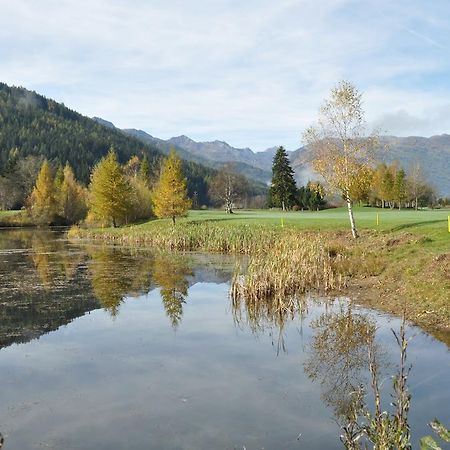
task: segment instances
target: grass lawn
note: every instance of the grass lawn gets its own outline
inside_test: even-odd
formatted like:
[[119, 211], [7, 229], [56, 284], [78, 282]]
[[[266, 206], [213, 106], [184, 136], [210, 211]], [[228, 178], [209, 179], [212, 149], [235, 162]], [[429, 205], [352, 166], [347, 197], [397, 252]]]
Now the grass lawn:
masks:
[[[312, 231], [341, 231], [350, 233], [348, 213], [346, 208], [337, 208], [314, 212], [307, 211], [289, 212], [282, 212], [278, 210], [238, 210], [233, 214], [228, 214], [220, 210], [200, 210], [190, 211], [186, 218], [178, 219], [178, 223], [201, 222], [211, 222], [218, 225], [225, 225], [254, 224], [259, 226], [264, 225], [275, 229], [288, 228]], [[423, 241], [423, 247], [440, 252], [450, 251], [450, 233], [448, 229], [448, 218], [450, 214], [450, 210], [435, 210], [425, 209], [417, 211], [411, 210], [397, 210], [362, 207], [355, 207], [354, 213], [358, 231], [378, 232], [382, 235], [406, 232], [429, 238]], [[168, 227], [173, 227], [169, 220], [152, 220], [143, 224], [131, 226], [135, 232], [143, 232], [152, 230], [164, 224]], [[127, 233], [123, 227], [121, 233]], [[377, 226], [377, 214], [379, 223]]]
[[[283, 221], [284, 226], [294, 227], [304, 229], [324, 230], [331, 229], [344, 229], [349, 228], [347, 208], [336, 208], [315, 212], [308, 211], [288, 212], [283, 212], [276, 210], [238, 210], [233, 214], [227, 214], [222, 211], [215, 210], [197, 211], [190, 211], [187, 220], [192, 221], [204, 220], [225, 221], [232, 223], [243, 222], [251, 223], [268, 224], [275, 226], [281, 226]], [[355, 207], [354, 212], [357, 226], [364, 229], [382, 230], [386, 231], [424, 227], [441, 228], [448, 232], [447, 221], [450, 210], [432, 210], [426, 209], [417, 211], [407, 210], [396, 210], [362, 207]], [[377, 216], [378, 214], [379, 225], [377, 225]]]
[[25, 211], [19, 210], [0, 210], [0, 227], [13, 227], [32, 226], [33, 224], [31, 220], [28, 216]]
[[10, 217], [18, 214], [22, 211], [14, 210], [0, 210], [0, 219], [2, 219], [6, 217]]

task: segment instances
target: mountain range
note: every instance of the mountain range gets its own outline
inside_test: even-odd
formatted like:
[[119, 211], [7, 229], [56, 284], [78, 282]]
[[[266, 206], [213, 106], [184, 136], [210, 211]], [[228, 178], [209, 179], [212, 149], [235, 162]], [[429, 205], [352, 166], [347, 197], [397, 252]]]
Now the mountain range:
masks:
[[[272, 147], [265, 150], [256, 152], [248, 148], [236, 148], [223, 141], [217, 140], [205, 142], [197, 142], [184, 135], [165, 140], [152, 136], [144, 131], [135, 129], [122, 129], [123, 132], [159, 149], [162, 153], [167, 153], [171, 147], [175, 148], [183, 159], [194, 161], [206, 166], [217, 169], [226, 164], [232, 164], [236, 171], [263, 183], [268, 184], [271, 178], [272, 160], [277, 148]], [[420, 164], [424, 177], [435, 189], [438, 195], [450, 196], [450, 135], [444, 134], [428, 137], [412, 136], [408, 137], [380, 136], [380, 146], [376, 156], [381, 161], [388, 163], [396, 161], [407, 170], [414, 164]], [[317, 178], [308, 162], [308, 148], [303, 146], [288, 153], [298, 182], [305, 185], [309, 179]], [[93, 118], [105, 126], [114, 127], [112, 123], [99, 118]]]
[[[33, 157], [49, 159], [54, 165], [70, 163], [78, 179], [87, 184], [92, 167], [113, 147], [122, 163], [134, 155], [147, 155], [156, 174], [163, 154], [167, 154], [171, 147], [175, 148], [183, 160], [183, 167], [188, 180], [188, 189], [190, 193], [196, 192], [201, 204], [208, 204], [208, 181], [215, 173], [215, 169], [229, 164], [236, 171], [258, 182], [252, 183], [254, 192], [262, 194], [270, 183], [272, 162], [276, 147], [256, 152], [248, 148], [236, 148], [221, 140], [197, 142], [186, 136], [179, 136], [164, 140], [137, 129], [119, 129], [112, 123], [100, 118], [88, 118], [53, 100], [21, 87], [12, 87], [0, 82], [0, 178], [12, 170], [18, 161]], [[382, 136], [378, 159], [389, 163], [396, 160], [406, 169], [416, 163], [420, 164], [425, 177], [440, 196], [450, 196], [450, 134], [427, 137], [404, 137]], [[299, 184], [304, 184], [317, 177], [309, 166], [308, 147], [300, 147], [288, 153]], [[384, 146], [390, 150], [384, 151]]]

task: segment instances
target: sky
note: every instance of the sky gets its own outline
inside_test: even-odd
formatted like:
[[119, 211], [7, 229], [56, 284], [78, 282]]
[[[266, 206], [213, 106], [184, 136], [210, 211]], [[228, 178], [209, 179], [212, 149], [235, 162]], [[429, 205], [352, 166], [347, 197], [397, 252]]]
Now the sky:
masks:
[[303, 131], [317, 119], [318, 109], [337, 81], [345, 79], [353, 83], [363, 95], [365, 115], [369, 128], [375, 128], [383, 134], [428, 136], [450, 132], [450, 1], [446, 0], [188, 0], [0, 0], [0, 81], [34, 90], [88, 116], [99, 116], [122, 128], [137, 128], [164, 139], [184, 134], [198, 141], [223, 140], [236, 147], [249, 147], [258, 151], [281, 144], [292, 151], [301, 145]]

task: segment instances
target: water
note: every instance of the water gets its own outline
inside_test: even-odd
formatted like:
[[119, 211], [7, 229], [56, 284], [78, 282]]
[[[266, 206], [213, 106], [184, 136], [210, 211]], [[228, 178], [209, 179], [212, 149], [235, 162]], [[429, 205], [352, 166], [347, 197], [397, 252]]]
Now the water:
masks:
[[[93, 244], [70, 244], [60, 232], [0, 231], [0, 431], [5, 436], [5, 450], [62, 449], [340, 449], [340, 428], [352, 390], [359, 383], [367, 384], [366, 347], [360, 342], [358, 332], [376, 326], [376, 340], [381, 349], [378, 359], [383, 373], [383, 392], [387, 408], [391, 383], [388, 375], [395, 373], [399, 352], [390, 328], [399, 329], [400, 321], [380, 313], [350, 307], [345, 299], [324, 302], [311, 299], [292, 314], [280, 314], [268, 307], [256, 310], [243, 301], [240, 305], [233, 304], [228, 295], [230, 281], [235, 265], [234, 258], [215, 255], [178, 255]], [[426, 423], [435, 417], [450, 425], [450, 355], [447, 347], [416, 328], [408, 328], [408, 336], [415, 335], [408, 349], [408, 361], [413, 365], [409, 382], [412, 398], [410, 421], [416, 446], [419, 437], [431, 433]]]

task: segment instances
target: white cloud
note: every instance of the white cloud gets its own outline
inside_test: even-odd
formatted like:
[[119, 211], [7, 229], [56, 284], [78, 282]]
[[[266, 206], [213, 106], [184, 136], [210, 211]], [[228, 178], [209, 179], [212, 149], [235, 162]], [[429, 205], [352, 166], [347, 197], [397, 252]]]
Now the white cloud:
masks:
[[57, 99], [87, 115], [104, 117], [119, 126], [141, 128], [156, 136], [167, 137], [183, 133], [200, 140], [224, 139], [236, 146], [260, 149], [283, 143], [292, 149], [299, 145], [302, 130], [315, 119], [317, 108], [333, 84], [341, 78], [349, 78], [363, 91], [369, 122], [387, 126], [389, 132], [402, 134], [415, 127], [417, 135], [448, 131], [449, 123], [440, 111], [448, 105], [444, 100], [449, 93], [448, 64], [444, 49], [450, 37], [443, 15], [450, 11], [445, 1], [435, 3], [433, 10], [420, 2], [330, 0], [321, 2], [288, 0], [275, 2], [268, 0], [242, 2], [222, 0], [211, 2], [204, 0], [128, 1], [19, 0], [2, 5], [0, 21], [0, 79], [11, 84], [20, 84]]

